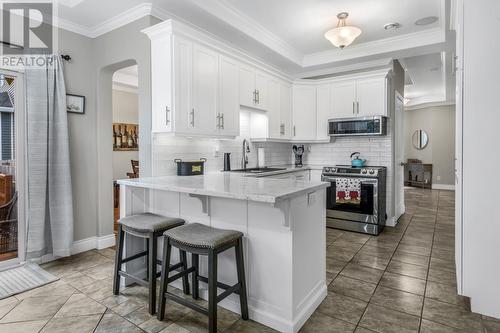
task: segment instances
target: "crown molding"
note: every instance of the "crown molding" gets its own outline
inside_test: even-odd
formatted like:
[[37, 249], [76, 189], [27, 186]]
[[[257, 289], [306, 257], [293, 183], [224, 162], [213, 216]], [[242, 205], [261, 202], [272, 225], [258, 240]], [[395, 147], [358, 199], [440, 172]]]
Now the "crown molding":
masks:
[[305, 55], [302, 65], [304, 67], [316, 66], [334, 62], [350, 60], [350, 59], [370, 56], [412, 48], [445, 42], [446, 41], [445, 32], [440, 28], [435, 28], [422, 31], [364, 43], [356, 45], [343, 49], [334, 49]]
[[224, 0], [208, 0], [198, 1], [188, 0], [200, 8], [249, 36], [291, 61], [298, 65], [302, 65], [303, 58], [303, 54], [295, 49], [295, 48], [285, 41], [264, 27], [259, 23], [245, 14], [235, 8]]
[[294, 79], [307, 79], [316, 78], [321, 76], [332, 75], [333, 78], [335, 74], [337, 74], [358, 71], [362, 70], [375, 69], [384, 67], [388, 67], [392, 66], [393, 58], [384, 58], [375, 60], [362, 62], [341, 66], [336, 66], [310, 71], [301, 72], [295, 75], [294, 74]]

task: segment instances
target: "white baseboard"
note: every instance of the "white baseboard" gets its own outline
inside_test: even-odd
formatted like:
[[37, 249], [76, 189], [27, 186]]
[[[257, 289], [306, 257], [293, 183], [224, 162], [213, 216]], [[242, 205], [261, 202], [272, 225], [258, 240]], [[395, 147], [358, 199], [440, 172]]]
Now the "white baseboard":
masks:
[[91, 237], [73, 242], [71, 253], [72, 255], [87, 251], [94, 249], [103, 249], [115, 245], [115, 238], [114, 234], [104, 236], [100, 237]]
[[455, 185], [451, 184], [432, 184], [432, 189], [441, 190], [448, 190], [452, 191], [455, 190]]

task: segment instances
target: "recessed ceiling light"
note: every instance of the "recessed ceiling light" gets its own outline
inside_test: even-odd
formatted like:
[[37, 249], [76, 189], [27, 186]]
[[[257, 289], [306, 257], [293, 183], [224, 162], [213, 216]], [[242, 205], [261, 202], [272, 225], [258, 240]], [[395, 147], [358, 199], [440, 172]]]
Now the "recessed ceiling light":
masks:
[[420, 26], [429, 25], [434, 23], [438, 21], [439, 19], [438, 17], [434, 16], [430, 16], [422, 18], [421, 18], [416, 21], [415, 20], [415, 25]]
[[395, 22], [393, 23], [388, 23], [384, 25], [384, 29], [387, 30], [396, 29], [400, 28], [401, 25], [399, 23]]

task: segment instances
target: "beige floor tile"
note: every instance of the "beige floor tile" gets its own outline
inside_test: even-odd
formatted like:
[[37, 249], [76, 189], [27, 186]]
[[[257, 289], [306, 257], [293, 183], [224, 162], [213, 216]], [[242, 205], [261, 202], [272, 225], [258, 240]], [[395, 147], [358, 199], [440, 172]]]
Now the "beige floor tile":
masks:
[[430, 298], [444, 302], [449, 303], [460, 306], [468, 310], [470, 309], [470, 303], [468, 298], [463, 296], [458, 295], [455, 287], [451, 285], [447, 285], [445, 284], [428, 281], [427, 284], [425, 297]]
[[191, 332], [184, 328], [174, 323], [173, 323], [160, 332], [161, 333], [191, 333]]
[[240, 319], [227, 330], [226, 332], [237, 333], [278, 333], [278, 331], [276, 331], [268, 327], [250, 320], [242, 320]]
[[[193, 333], [206, 333], [208, 329], [208, 317], [204, 315], [194, 311], [190, 311], [189, 313], [177, 321], [176, 323], [186, 329]], [[223, 332], [230, 327], [240, 319], [239, 315], [238, 315], [227, 310], [219, 307], [217, 314], [217, 327], [218, 331]]]
[[365, 301], [369, 301], [377, 285], [372, 283], [362, 281], [339, 275], [330, 285], [328, 289], [333, 292], [354, 298]]
[[419, 329], [420, 318], [419, 317], [396, 311], [375, 305], [370, 304], [364, 314], [359, 324], [359, 326], [381, 333], [417, 333]]
[[360, 280], [372, 283], [378, 283], [384, 272], [385, 271], [381, 270], [364, 266], [353, 263], [349, 263], [341, 272], [340, 274], [346, 276]]
[[421, 322], [420, 333], [465, 333], [467, 332], [461, 330], [440, 324], [424, 319], [423, 318]]
[[356, 326], [350, 323], [319, 313], [314, 313], [307, 321], [299, 332], [302, 333], [347, 333], [354, 332]]
[[379, 285], [376, 290], [370, 301], [370, 303], [376, 304], [390, 309], [403, 312], [420, 317], [422, 309], [423, 303], [423, 297], [421, 296], [402, 291], [389, 288]]
[[41, 297], [30, 297], [25, 299], [0, 320], [0, 323], [4, 323], [21, 321], [49, 319], [61, 308], [70, 296], [43, 296]]
[[83, 294], [73, 294], [61, 308], [56, 314], [55, 317], [69, 317], [89, 315], [102, 314], [106, 311], [106, 307], [100, 304]]
[[464, 330], [471, 333], [482, 332], [482, 324], [480, 315], [473, 313], [458, 306], [426, 298], [424, 303], [423, 318], [448, 326]]
[[102, 316], [103, 315], [99, 314], [95, 315], [72, 317], [68, 317], [52, 318], [43, 329], [40, 333], [66, 333], [70, 332], [81, 333], [92, 333], [98, 324]]
[[426, 281], [419, 279], [403, 275], [393, 273], [389, 272], [385, 272], [382, 277], [380, 281], [380, 285], [399, 290], [411, 293], [420, 295], [424, 295]]
[[427, 278], [428, 267], [420, 266], [395, 260], [391, 260], [386, 271], [394, 273], [413, 277], [423, 279]]
[[106, 313], [101, 320], [96, 328], [95, 333], [144, 333], [144, 331], [139, 328], [132, 323], [123, 318], [116, 314], [110, 313]]
[[321, 304], [317, 310], [319, 312], [323, 314], [355, 324], [357, 324], [359, 320], [363, 314], [367, 304], [366, 302], [343, 295], [332, 292], [329, 292], [326, 298]]
[[37, 333], [41, 330], [48, 320], [34, 320], [36, 321], [31, 321], [11, 323], [4, 324], [0, 323], [0, 332], [5, 333]]

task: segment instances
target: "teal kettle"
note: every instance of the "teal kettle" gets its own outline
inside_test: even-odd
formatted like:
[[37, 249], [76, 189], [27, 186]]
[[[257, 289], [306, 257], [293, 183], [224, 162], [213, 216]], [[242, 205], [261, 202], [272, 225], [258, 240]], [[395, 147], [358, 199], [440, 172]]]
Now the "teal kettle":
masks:
[[355, 152], [350, 155], [351, 161], [351, 166], [360, 168], [364, 166], [366, 162], [366, 160], [365, 159], [361, 159], [359, 158], [360, 154], [359, 152]]

